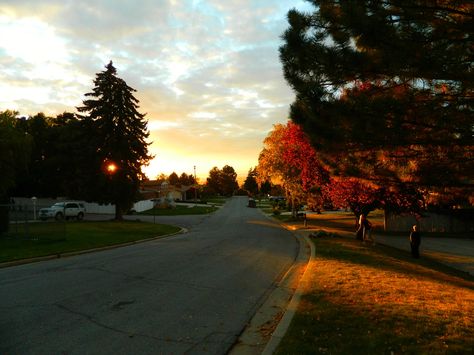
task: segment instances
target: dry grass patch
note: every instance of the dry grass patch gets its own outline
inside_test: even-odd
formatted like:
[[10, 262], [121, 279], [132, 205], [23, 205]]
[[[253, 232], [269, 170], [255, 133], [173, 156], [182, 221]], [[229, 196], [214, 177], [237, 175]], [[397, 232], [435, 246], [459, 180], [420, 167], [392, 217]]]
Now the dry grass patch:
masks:
[[335, 354], [440, 354], [453, 353], [465, 354], [474, 352], [474, 282], [473, 277], [428, 260], [413, 260], [406, 253], [383, 246], [369, 247], [353, 240], [339, 238], [323, 239], [314, 239], [316, 247], [316, 260], [310, 266], [309, 278], [305, 282], [305, 294], [292, 324], [277, 353], [284, 354], [322, 353]]

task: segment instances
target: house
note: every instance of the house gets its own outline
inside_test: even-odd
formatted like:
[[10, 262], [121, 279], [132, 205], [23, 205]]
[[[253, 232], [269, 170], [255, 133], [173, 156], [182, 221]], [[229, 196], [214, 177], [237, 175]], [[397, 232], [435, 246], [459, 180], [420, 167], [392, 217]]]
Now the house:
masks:
[[194, 198], [194, 190], [198, 188], [198, 184], [186, 186], [184, 185], [179, 186], [171, 185], [167, 182], [162, 182], [153, 180], [141, 182], [140, 187], [140, 192], [145, 199], [153, 199], [164, 198], [175, 201], [183, 201]]

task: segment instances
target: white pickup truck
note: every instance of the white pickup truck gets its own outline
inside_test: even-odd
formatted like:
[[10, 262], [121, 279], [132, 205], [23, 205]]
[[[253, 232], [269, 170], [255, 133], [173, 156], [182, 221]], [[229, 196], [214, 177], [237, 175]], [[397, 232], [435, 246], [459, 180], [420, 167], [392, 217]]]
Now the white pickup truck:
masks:
[[68, 219], [71, 218], [77, 218], [77, 220], [83, 220], [85, 213], [85, 208], [83, 203], [77, 202], [59, 202], [55, 204], [48, 208], [43, 208], [39, 210], [39, 218], [42, 220], [46, 220], [49, 218], [54, 218], [57, 220], [61, 220], [64, 218]]

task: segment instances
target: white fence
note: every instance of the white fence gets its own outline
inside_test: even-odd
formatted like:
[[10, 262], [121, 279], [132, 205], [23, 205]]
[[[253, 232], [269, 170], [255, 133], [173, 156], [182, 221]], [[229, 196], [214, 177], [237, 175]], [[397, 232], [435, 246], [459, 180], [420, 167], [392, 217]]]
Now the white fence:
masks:
[[143, 201], [139, 201], [134, 204], [133, 209], [136, 212], [140, 212], [148, 210], [153, 208], [154, 206], [154, 202], [151, 200], [141, 200]]
[[85, 202], [84, 205], [86, 209], [86, 213], [91, 214], [115, 214], [115, 205], [111, 204], [107, 204], [89, 203]]
[[386, 230], [391, 231], [410, 231], [412, 226], [418, 223], [419, 227], [422, 231], [437, 232], [474, 232], [474, 210], [470, 211], [466, 211], [463, 215], [457, 216], [432, 213], [425, 213], [423, 218], [417, 221], [414, 216], [408, 215], [397, 215], [388, 213], [386, 217]]
[[[65, 198], [51, 199], [39, 198], [35, 200], [30, 198], [14, 197], [15, 205], [20, 206], [27, 206], [31, 212], [34, 208], [37, 210], [44, 207], [48, 207], [52, 205], [57, 202], [67, 201]], [[93, 214], [115, 214], [115, 205], [111, 204], [104, 204], [83, 202], [86, 209], [86, 213]], [[141, 212], [153, 208], [153, 200], [143, 200], [135, 203], [132, 209], [136, 212]]]

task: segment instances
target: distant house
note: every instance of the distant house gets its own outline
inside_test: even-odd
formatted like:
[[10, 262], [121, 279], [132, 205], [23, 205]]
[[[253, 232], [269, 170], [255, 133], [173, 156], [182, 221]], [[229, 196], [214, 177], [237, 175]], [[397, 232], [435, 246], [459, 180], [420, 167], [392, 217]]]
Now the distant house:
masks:
[[183, 201], [195, 198], [194, 197], [194, 190], [197, 189], [198, 185], [180, 186], [171, 185], [167, 182], [161, 182], [153, 180], [149, 181], [145, 181], [141, 182], [140, 187], [140, 192], [142, 196], [146, 199], [154, 199], [165, 198], [176, 201]]

